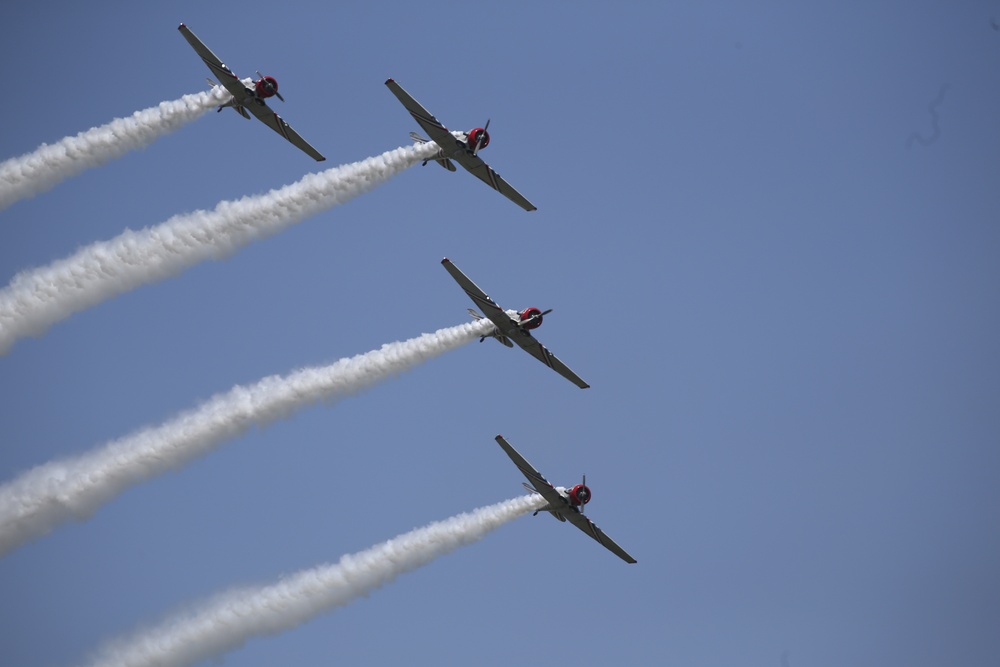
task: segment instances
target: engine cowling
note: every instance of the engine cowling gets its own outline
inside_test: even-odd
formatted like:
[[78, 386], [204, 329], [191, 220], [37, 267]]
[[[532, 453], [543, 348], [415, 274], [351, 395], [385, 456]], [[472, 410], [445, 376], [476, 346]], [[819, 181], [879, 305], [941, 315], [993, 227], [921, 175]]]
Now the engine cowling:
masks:
[[475, 150], [478, 142], [482, 142], [478, 149], [484, 148], [489, 145], [490, 139], [489, 133], [483, 128], [475, 128], [468, 133], [468, 139], [467, 140], [469, 148]]
[[262, 99], [274, 96], [278, 90], [278, 85], [276, 79], [270, 76], [263, 76], [255, 82], [255, 92], [257, 97]]
[[585, 484], [578, 484], [569, 490], [569, 497], [570, 503], [574, 506], [578, 506], [583, 505], [589, 502], [591, 498], [591, 491]]
[[540, 309], [535, 307], [529, 307], [519, 312], [519, 318], [521, 322], [528, 320], [535, 316], [531, 322], [523, 326], [524, 329], [531, 330], [536, 328], [542, 324], [542, 313]]

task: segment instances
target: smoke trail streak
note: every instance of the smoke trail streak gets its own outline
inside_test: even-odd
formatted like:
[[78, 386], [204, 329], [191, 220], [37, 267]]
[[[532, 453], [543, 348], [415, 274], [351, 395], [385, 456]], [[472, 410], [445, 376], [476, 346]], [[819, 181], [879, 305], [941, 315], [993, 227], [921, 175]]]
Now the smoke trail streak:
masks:
[[291, 575], [271, 585], [233, 590], [210, 598], [190, 612], [169, 618], [154, 628], [106, 646], [92, 663], [92, 667], [174, 667], [191, 664], [238, 647], [251, 637], [288, 630], [332, 609], [345, 605], [393, 580], [397, 576], [426, 564], [437, 557], [482, 538], [489, 532], [527, 512], [540, 508], [546, 502], [539, 495], [531, 495], [508, 500], [417, 529], [355, 554], [343, 556], [337, 564], [327, 564]]
[[943, 101], [946, 93], [951, 86], [948, 82], [942, 85], [936, 98], [929, 103], [927, 109], [931, 116], [932, 134], [925, 139], [920, 133], [914, 132], [907, 138], [906, 144], [906, 148], [910, 149], [914, 142], [918, 142], [923, 146], [929, 146], [938, 140], [941, 134], [940, 119], [937, 108]]
[[199, 117], [207, 111], [227, 101], [231, 96], [224, 88], [218, 86], [210, 91], [186, 95], [177, 100], [161, 102], [158, 106], [138, 111], [126, 118], [118, 118], [107, 124], [65, 138], [54, 144], [43, 144], [33, 152], [0, 163], [0, 210], [21, 199], [27, 198], [48, 190], [60, 182], [89, 168], [99, 166], [132, 150], [148, 145], [158, 138]]
[[30, 470], [0, 488], [0, 556], [72, 518], [85, 519], [99, 507], [130, 486], [152, 476], [177, 467], [212, 450], [224, 440], [240, 434], [254, 424], [262, 426], [320, 400], [334, 401], [358, 392], [487, 333], [494, 326], [487, 319], [448, 328], [400, 342], [389, 343], [376, 350], [324, 366], [304, 368], [285, 376], [269, 376], [251, 385], [237, 386], [158, 426], [147, 428], [106, 444], [79, 456], [50, 462]]
[[205, 259], [222, 257], [259, 238], [274, 234], [307, 217], [369, 191], [410, 166], [434, 154], [438, 149], [425, 144], [398, 148], [359, 162], [343, 165], [309, 175], [297, 182], [264, 194], [219, 203], [213, 211], [202, 210], [176, 216], [157, 226], [137, 231], [128, 230], [114, 239], [85, 247], [72, 256], [49, 265], [19, 273], [0, 294], [0, 354], [4, 354], [17, 338], [42, 332], [55, 322], [117, 294], [175, 274]]

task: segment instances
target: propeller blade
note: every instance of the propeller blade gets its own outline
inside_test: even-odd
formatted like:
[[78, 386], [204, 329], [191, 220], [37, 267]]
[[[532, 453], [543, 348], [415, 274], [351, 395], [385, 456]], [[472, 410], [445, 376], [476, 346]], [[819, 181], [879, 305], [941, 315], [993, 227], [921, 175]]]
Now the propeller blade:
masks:
[[482, 146], [483, 141], [486, 136], [486, 131], [490, 123], [489, 117], [482, 131], [479, 135], [477, 139], [476, 145], [473, 151], [474, 157], [478, 152], [478, 151]]
[[589, 489], [586, 485], [586, 476], [587, 475], [583, 474], [582, 479], [582, 483], [587, 495], [584, 502], [582, 502], [580, 508], [581, 514], [585, 514], [585, 509], [586, 501], [589, 501]]
[[534, 315], [533, 315], [527, 319], [520, 322], [520, 326], [523, 327], [529, 324], [537, 319], [541, 319], [545, 315], [552, 312], [553, 309], [549, 309], [545, 311]]
[[283, 102], [285, 101], [282, 95], [276, 90], [276, 85], [267, 80], [267, 78], [257, 69], [256, 72], [261, 81], [263, 81], [267, 88], [279, 99]]

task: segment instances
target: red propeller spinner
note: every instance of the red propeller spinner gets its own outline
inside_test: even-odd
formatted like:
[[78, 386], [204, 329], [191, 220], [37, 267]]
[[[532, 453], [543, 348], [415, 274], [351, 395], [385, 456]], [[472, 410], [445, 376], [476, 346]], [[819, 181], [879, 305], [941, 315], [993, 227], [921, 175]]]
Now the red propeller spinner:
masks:
[[490, 141], [490, 136], [487, 130], [490, 122], [488, 118], [486, 125], [481, 128], [475, 128], [468, 133], [467, 138], [468, 146], [472, 149], [474, 156], [481, 149], [487, 147]]
[[278, 93], [278, 84], [275, 78], [271, 76], [264, 76], [258, 70], [257, 73], [260, 78], [254, 82], [255, 86], [255, 91], [258, 98], [265, 99], [276, 95], [281, 101], [284, 101], [283, 96]]
[[569, 499], [572, 505], [579, 508], [582, 514], [583, 510], [583, 506], [591, 500], [592, 495], [588, 486], [586, 486], [586, 476], [583, 475], [582, 483], [574, 486], [569, 492]]

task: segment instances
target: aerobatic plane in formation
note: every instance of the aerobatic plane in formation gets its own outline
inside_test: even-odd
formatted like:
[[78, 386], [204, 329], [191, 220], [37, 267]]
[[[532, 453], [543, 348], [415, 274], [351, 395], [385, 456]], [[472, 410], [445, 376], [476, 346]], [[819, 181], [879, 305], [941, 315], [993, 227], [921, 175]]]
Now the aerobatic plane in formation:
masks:
[[[489, 144], [490, 138], [488, 131], [489, 119], [483, 127], [478, 127], [466, 132], [451, 132], [390, 77], [385, 83], [422, 128], [429, 134], [431, 139], [440, 147], [440, 151], [432, 158], [449, 171], [456, 171], [453, 160], [491, 187], [499, 192], [527, 211], [535, 211], [536, 207], [507, 182], [478, 156], [478, 152]], [[428, 140], [411, 131], [410, 137], [418, 143], [427, 143]]]
[[[543, 318], [551, 309], [543, 311], [533, 306], [520, 311], [505, 311], [448, 259], [444, 257], [442, 264], [473, 301], [482, 308], [485, 315], [495, 326], [492, 332], [480, 338], [481, 343], [487, 336], [491, 336], [508, 347], [513, 347], [511, 340], [546, 365], [581, 388], [589, 388], [589, 385], [535, 339], [530, 332], [542, 324]], [[470, 308], [469, 314], [476, 320], [482, 319], [482, 315]]]
[[535, 516], [544, 510], [560, 521], [568, 521], [628, 563], [637, 563], [635, 559], [584, 515], [584, 507], [591, 499], [592, 495], [584, 474], [582, 482], [566, 490], [557, 489], [550, 483], [516, 450], [500, 434], [495, 439], [509, 457], [531, 483], [523, 485], [528, 491], [541, 495], [548, 502], [545, 506], [534, 512]]
[[[274, 77], [262, 75], [258, 70], [258, 79], [252, 83], [252, 87], [248, 87], [182, 22], [178, 29], [213, 73], [218, 77], [223, 87], [231, 93], [232, 97], [229, 101], [219, 107], [218, 112], [227, 107], [231, 107], [245, 118], [249, 119], [248, 109], [261, 121], [318, 162], [327, 159], [307, 142], [276, 113], [269, 108], [265, 102], [267, 98], [276, 97], [284, 102], [284, 99], [278, 91], [278, 84]], [[209, 78], [209, 83], [214, 87], [219, 84]]]

